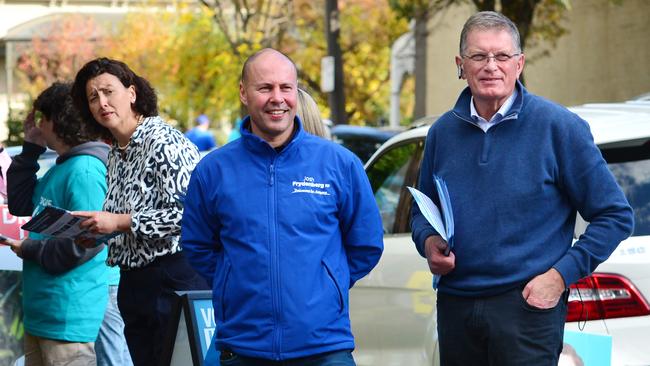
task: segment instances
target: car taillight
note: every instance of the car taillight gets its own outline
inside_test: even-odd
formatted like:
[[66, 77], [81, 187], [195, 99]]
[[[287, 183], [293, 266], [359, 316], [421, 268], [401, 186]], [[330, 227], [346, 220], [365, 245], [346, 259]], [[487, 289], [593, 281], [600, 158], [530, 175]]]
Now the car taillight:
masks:
[[633, 284], [626, 278], [620, 275], [596, 273], [579, 281], [570, 287], [567, 322], [626, 317], [640, 316], [650, 314], [650, 305]]

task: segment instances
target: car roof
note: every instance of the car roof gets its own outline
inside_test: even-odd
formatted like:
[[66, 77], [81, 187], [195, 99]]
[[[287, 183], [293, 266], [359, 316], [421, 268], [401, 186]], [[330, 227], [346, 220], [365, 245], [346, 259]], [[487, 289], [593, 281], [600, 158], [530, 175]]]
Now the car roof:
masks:
[[[601, 146], [610, 147], [635, 145], [646, 141], [650, 136], [650, 101], [630, 101], [618, 103], [590, 103], [567, 108], [588, 122], [596, 143]], [[407, 130], [389, 139], [374, 155], [380, 154], [387, 147], [404, 141], [426, 137], [431, 123], [436, 121], [430, 117], [425, 117], [421, 120], [428, 122], [426, 125]], [[371, 158], [369, 162], [375, 159]]]
[[648, 92], [640, 95], [632, 99], [634, 101], [650, 101], [650, 92]]
[[650, 137], [650, 102], [631, 101], [622, 103], [591, 103], [568, 108], [589, 123], [595, 142], [600, 145], [626, 145], [630, 142], [638, 140], [644, 140]]
[[400, 132], [399, 130], [392, 130], [366, 126], [361, 126], [340, 124], [332, 127], [331, 132], [333, 136], [344, 138], [346, 137], [359, 136], [363, 136], [378, 140], [384, 141], [396, 134]]
[[392, 137], [382, 144], [382, 145], [364, 164], [366, 169], [370, 163], [375, 161], [375, 157], [382, 154], [389, 147], [407, 141], [414, 139], [423, 139], [425, 138], [430, 127], [430, 125], [426, 125], [417, 127], [400, 133]]
[[[8, 154], [12, 157], [16, 156], [22, 152], [22, 145], [17, 145], [15, 146], [11, 146], [5, 147], [6, 150]], [[57, 155], [56, 151], [52, 150], [48, 147], [45, 152], [41, 154], [40, 159], [47, 158], [55, 158], [58, 156]]]

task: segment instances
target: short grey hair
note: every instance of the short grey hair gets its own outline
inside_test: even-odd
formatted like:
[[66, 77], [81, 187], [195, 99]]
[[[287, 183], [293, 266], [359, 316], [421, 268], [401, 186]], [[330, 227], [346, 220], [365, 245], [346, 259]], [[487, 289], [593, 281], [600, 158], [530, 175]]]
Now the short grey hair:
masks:
[[467, 37], [470, 32], [474, 30], [504, 30], [509, 32], [513, 41], [513, 45], [516, 49], [516, 52], [522, 53], [521, 47], [520, 36], [517, 26], [512, 21], [501, 13], [490, 11], [483, 11], [472, 15], [465, 23], [461, 32], [459, 52], [462, 56], [466, 50]]

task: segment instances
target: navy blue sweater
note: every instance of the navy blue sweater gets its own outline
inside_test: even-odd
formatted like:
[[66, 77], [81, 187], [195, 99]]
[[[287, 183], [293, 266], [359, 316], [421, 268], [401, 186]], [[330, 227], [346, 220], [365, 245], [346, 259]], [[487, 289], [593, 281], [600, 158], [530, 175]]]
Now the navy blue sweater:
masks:
[[[631, 234], [633, 226], [633, 212], [596, 146], [587, 123], [563, 107], [528, 92], [517, 82], [518, 96], [503, 121], [484, 132], [470, 118], [470, 91], [467, 87], [461, 94], [453, 110], [446, 113], [433, 125], [428, 133], [418, 188], [438, 203], [433, 181], [433, 174], [441, 176], [447, 183], [454, 213], [456, 268], [440, 280], [439, 291], [460, 296], [480, 296], [496, 294], [516, 287], [553, 267], [559, 271], [567, 286], [588, 275], [615, 250], [617, 245]], [[421, 255], [426, 237], [437, 234], [414, 205], [412, 222], [413, 238]], [[585, 232], [572, 247], [576, 209], [590, 224]]]

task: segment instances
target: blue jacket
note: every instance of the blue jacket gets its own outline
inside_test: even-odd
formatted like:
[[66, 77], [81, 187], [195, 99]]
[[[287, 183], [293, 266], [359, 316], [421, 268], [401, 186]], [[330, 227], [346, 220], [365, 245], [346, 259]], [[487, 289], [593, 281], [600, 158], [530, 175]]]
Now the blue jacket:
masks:
[[[631, 234], [633, 226], [633, 212], [594, 142], [587, 123], [563, 107], [527, 92], [521, 84], [517, 83], [518, 96], [502, 121], [485, 132], [476, 125], [470, 116], [470, 89], [465, 88], [453, 110], [446, 113], [431, 127], [426, 140], [425, 153], [421, 167], [419, 188], [436, 201], [432, 175], [441, 176], [447, 183], [454, 215], [456, 268], [440, 280], [439, 291], [460, 296], [482, 296], [500, 293], [516, 287], [552, 268], [558, 270], [567, 286], [588, 275], [613, 252], [617, 245]], [[421, 255], [426, 237], [436, 234], [414, 204], [412, 222], [413, 238]], [[572, 247], [576, 210], [591, 224]]]
[[196, 145], [199, 151], [207, 151], [212, 149], [216, 147], [216, 142], [214, 136], [211, 131], [206, 131], [202, 130], [197, 127], [195, 127], [185, 133], [185, 135], [190, 141]]
[[331, 351], [355, 348], [350, 326], [348, 290], [377, 264], [383, 249], [381, 220], [368, 179], [358, 158], [341, 146], [304, 132], [297, 117], [293, 139], [278, 153], [266, 142], [249, 131], [250, 118], [243, 122], [242, 137], [209, 154], [201, 160], [192, 174], [185, 203], [181, 235], [182, 246], [190, 263], [212, 284], [218, 349], [227, 348], [240, 355], [277, 360], [296, 358]]

